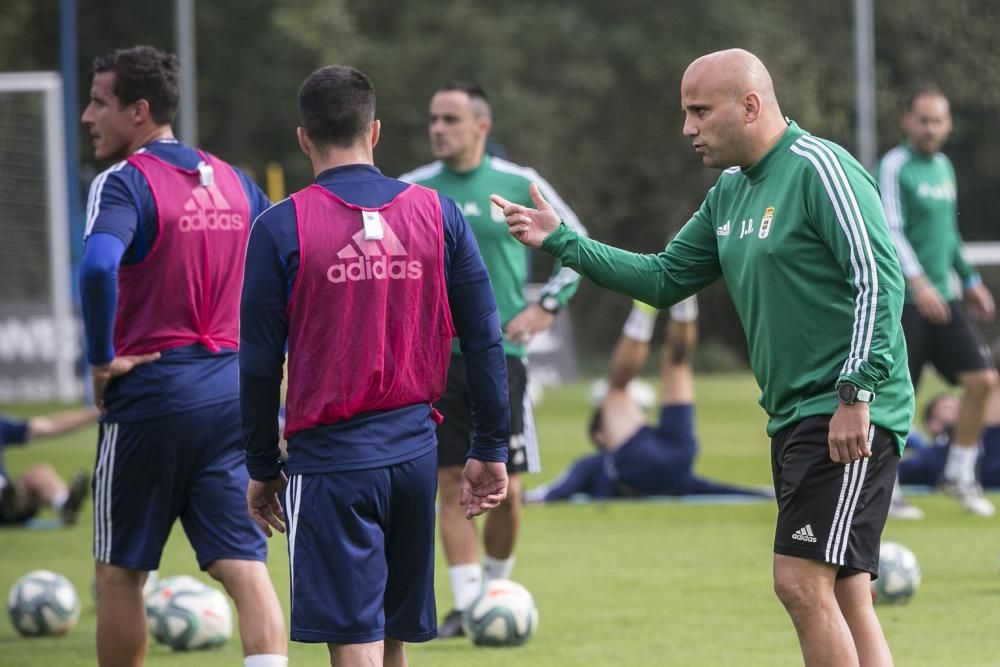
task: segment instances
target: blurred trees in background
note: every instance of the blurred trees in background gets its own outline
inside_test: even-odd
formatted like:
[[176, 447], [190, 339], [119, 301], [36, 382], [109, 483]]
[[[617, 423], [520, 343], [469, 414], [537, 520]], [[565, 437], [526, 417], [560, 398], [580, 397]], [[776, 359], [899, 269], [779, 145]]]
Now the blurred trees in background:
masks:
[[[537, 168], [569, 202], [596, 238], [637, 251], [657, 252], [696, 208], [718, 173], [703, 167], [681, 133], [679, 82], [685, 66], [699, 54], [739, 45], [758, 54], [771, 71], [784, 113], [812, 132], [854, 148], [854, 59], [852, 2], [801, 3], [790, 0], [676, 0], [575, 0], [509, 0], [503, 3], [445, 0], [431, 3], [352, 0], [200, 0], [196, 5], [200, 144], [262, 177], [265, 164], [281, 163], [290, 190], [304, 186], [312, 176], [295, 143], [297, 85], [315, 68], [330, 63], [354, 64], [370, 75], [377, 88], [383, 135], [375, 159], [390, 176], [429, 161], [425, 124], [428, 98], [440, 84], [458, 79], [479, 81], [492, 96], [495, 136], [513, 161]], [[1000, 92], [995, 26], [1000, 25], [1000, 5], [990, 0], [876, 2], [879, 148], [885, 150], [899, 141], [898, 115], [908, 91], [919, 82], [935, 81], [951, 96], [956, 129], [947, 150], [958, 170], [962, 232], [968, 240], [997, 239], [990, 212], [997, 209], [1000, 190], [993, 182], [1000, 170], [1000, 135], [995, 128]], [[147, 43], [174, 51], [173, 3], [129, 0], [79, 0], [80, 109], [87, 95], [86, 70], [93, 56], [116, 47]], [[0, 70], [56, 69], [58, 65], [57, 2], [5, 0], [0, 19]], [[580, 349], [594, 354], [607, 352], [629, 304], [621, 297], [585, 284], [573, 306]], [[703, 337], [719, 339], [744, 353], [743, 335], [725, 292], [716, 286], [703, 298]], [[94, 161], [84, 132], [79, 153], [84, 164]]]

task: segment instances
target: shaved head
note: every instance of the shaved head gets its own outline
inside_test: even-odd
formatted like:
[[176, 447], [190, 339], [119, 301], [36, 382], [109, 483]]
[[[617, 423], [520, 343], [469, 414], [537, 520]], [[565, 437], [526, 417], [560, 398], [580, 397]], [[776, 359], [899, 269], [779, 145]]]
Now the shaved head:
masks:
[[715, 86], [724, 93], [738, 99], [751, 92], [756, 92], [763, 101], [776, 102], [772, 79], [764, 64], [754, 54], [742, 49], [729, 49], [708, 54], [697, 59], [689, 65], [684, 75], [685, 79], [690, 76], [698, 79], [705, 85]]
[[744, 49], [730, 49], [704, 55], [693, 61], [685, 71], [682, 81], [682, 105], [686, 115], [684, 134], [692, 138], [693, 145], [707, 166], [726, 168], [733, 166], [748, 167], [762, 157], [787, 127], [777, 102], [770, 74], [759, 58]]

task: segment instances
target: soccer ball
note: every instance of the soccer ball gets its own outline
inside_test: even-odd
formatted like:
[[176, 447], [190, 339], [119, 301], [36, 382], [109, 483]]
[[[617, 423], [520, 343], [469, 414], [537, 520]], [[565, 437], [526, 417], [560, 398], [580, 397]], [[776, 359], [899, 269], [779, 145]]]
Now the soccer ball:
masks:
[[505, 579], [498, 579], [487, 582], [484, 588], [463, 613], [462, 622], [465, 633], [476, 646], [518, 646], [523, 644], [533, 635], [538, 625], [538, 613], [532, 596], [526, 588], [516, 582]]
[[19, 579], [10, 590], [7, 602], [8, 612], [12, 623], [17, 631], [24, 636], [58, 636], [66, 634], [75, 626], [80, 614], [80, 602], [74, 586], [62, 575], [46, 570], [37, 570], [28, 573]]
[[880, 549], [879, 566], [879, 578], [871, 582], [871, 588], [874, 601], [879, 604], [891, 604], [907, 601], [915, 593], [921, 582], [922, 577], [919, 564], [913, 552], [901, 544], [890, 542], [882, 542]]
[[172, 596], [181, 591], [200, 591], [207, 587], [203, 582], [188, 575], [178, 575], [158, 580], [153, 590], [148, 593], [144, 593], [145, 607], [151, 633], [156, 640], [162, 643], [166, 643], [166, 624], [159, 622], [163, 617], [166, 606]]
[[158, 588], [146, 599], [146, 611], [151, 633], [157, 641], [179, 651], [208, 649], [220, 646], [232, 636], [232, 614], [225, 596], [218, 590], [190, 576], [181, 575], [162, 579]]
[[[652, 385], [642, 379], [636, 378], [629, 382], [626, 388], [630, 397], [643, 411], [647, 411], [653, 407], [656, 401], [656, 393]], [[592, 408], [600, 407], [604, 401], [608, 391], [608, 382], [606, 378], [601, 378], [592, 383], [589, 390], [589, 402]]]

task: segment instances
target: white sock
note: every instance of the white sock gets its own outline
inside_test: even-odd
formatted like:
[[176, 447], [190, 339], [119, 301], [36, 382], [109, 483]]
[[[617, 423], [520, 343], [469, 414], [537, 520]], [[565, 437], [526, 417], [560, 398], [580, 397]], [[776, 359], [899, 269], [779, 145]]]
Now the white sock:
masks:
[[53, 510], [57, 511], [61, 509], [65, 503], [69, 496], [68, 490], [63, 490], [56, 493], [51, 502], [51, 506]]
[[950, 447], [943, 476], [949, 480], [961, 483], [974, 483], [976, 479], [975, 467], [979, 453], [978, 445], [966, 446], [953, 443]]
[[482, 590], [483, 584], [483, 569], [478, 563], [453, 566], [449, 567], [448, 573], [452, 588], [456, 610], [465, 610]]
[[691, 296], [677, 303], [670, 307], [669, 311], [671, 319], [677, 322], [691, 322], [698, 318], [698, 311], [697, 296]]
[[623, 327], [623, 334], [629, 338], [641, 342], [649, 342], [652, 337], [658, 313], [658, 310], [644, 303], [637, 301], [633, 301], [633, 308], [628, 317]]
[[287, 657], [283, 655], [273, 654], [257, 654], [244, 657], [244, 667], [287, 667], [289, 663]]
[[483, 568], [486, 582], [497, 579], [510, 579], [516, 559], [513, 555], [505, 559], [499, 559], [485, 554]]

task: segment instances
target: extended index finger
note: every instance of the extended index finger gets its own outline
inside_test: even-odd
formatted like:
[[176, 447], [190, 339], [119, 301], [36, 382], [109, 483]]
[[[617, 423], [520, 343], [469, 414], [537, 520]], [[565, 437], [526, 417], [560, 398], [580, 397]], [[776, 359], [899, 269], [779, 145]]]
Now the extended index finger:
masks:
[[518, 205], [496, 194], [492, 194], [490, 197], [491, 202], [493, 203], [503, 210], [505, 215], [515, 212], [520, 208]]

